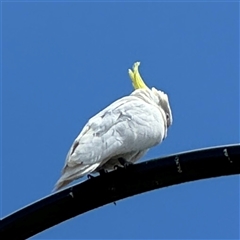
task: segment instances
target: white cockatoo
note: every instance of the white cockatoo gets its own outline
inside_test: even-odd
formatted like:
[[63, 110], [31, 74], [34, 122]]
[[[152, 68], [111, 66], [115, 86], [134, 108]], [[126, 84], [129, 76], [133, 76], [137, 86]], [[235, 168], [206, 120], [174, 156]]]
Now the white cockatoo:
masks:
[[166, 138], [168, 129], [172, 122], [172, 115], [167, 94], [154, 88], [151, 89], [146, 86], [139, 73], [138, 68], [141, 63], [137, 62], [133, 66], [133, 71], [129, 69], [129, 75], [132, 81], [133, 86], [135, 90], [128, 96], [126, 96], [114, 102], [89, 120], [80, 133], [74, 141], [67, 155], [64, 167], [62, 171], [62, 175], [55, 186], [55, 190], [58, 190], [71, 182], [85, 175], [95, 172], [99, 172], [109, 170], [113, 170], [116, 165], [125, 165], [125, 163], [133, 163], [142, 157], [146, 153], [148, 149], [160, 143]]

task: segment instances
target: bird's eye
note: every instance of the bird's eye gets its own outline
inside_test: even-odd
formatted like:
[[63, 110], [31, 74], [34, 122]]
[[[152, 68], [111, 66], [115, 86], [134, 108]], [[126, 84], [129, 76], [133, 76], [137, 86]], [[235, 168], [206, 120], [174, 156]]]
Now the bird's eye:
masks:
[[170, 118], [168, 113], [166, 113], [166, 117], [168, 121], [169, 119]]

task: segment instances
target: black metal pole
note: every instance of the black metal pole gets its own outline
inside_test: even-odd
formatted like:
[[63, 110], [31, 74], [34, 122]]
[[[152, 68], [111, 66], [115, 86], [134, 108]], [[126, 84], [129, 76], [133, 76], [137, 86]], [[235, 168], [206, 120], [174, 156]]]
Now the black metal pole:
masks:
[[88, 180], [44, 198], [13, 213], [0, 221], [0, 239], [26, 239], [42, 231], [66, 220], [96, 208], [112, 202], [138, 194], [148, 191], [176, 184], [202, 179], [236, 174], [240, 174], [240, 145], [236, 144], [192, 151], [188, 152], [180, 153], [152, 160], [129, 166], [125, 169], [120, 169]]

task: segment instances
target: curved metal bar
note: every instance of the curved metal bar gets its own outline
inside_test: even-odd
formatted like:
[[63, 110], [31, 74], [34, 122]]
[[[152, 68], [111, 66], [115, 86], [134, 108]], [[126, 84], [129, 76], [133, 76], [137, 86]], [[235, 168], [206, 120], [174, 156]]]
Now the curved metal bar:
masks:
[[96, 208], [115, 201], [148, 191], [176, 184], [202, 179], [236, 174], [240, 174], [240, 144], [235, 144], [191, 151], [187, 152], [179, 153], [129, 166], [124, 169], [119, 169], [103, 175], [95, 177], [61, 191], [55, 193], [25, 207], [7, 216], [0, 221], [0, 239], [25, 239], [34, 235], [66, 220]]

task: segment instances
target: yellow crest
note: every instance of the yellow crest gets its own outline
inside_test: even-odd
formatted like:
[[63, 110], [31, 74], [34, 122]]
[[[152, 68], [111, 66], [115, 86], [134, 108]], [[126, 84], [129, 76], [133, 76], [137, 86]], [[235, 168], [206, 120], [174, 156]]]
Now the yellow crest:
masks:
[[140, 62], [136, 62], [135, 64], [134, 62], [133, 68], [132, 66], [133, 72], [130, 68], [128, 71], [130, 78], [131, 78], [134, 89], [147, 88], [148, 88], [141, 77], [140, 72], [139, 74], [138, 68], [140, 64]]

